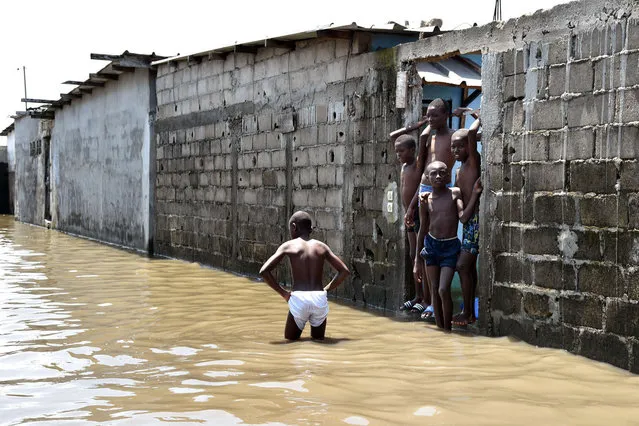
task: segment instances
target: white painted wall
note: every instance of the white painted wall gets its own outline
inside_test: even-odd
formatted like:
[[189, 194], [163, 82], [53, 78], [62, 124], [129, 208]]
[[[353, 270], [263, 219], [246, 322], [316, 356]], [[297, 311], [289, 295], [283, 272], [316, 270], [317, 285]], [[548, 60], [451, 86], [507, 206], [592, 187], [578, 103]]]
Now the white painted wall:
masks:
[[133, 72], [122, 74], [118, 81], [110, 81], [102, 88], [95, 88], [91, 94], [75, 101], [56, 112], [51, 148], [53, 201], [52, 206], [52, 219], [55, 227], [62, 230], [137, 249], [147, 250], [152, 233], [150, 226], [150, 199], [153, 195], [149, 177], [150, 150], [154, 148], [149, 123], [150, 96], [149, 71], [145, 69], [137, 69]]
[[12, 131], [7, 137], [7, 148], [8, 162], [9, 172], [15, 172], [15, 131]]
[[39, 139], [38, 126], [40, 120], [27, 117], [22, 117], [15, 121], [14, 141], [15, 153], [15, 202], [14, 213], [17, 220], [24, 222], [35, 224], [42, 225], [44, 220], [43, 213], [43, 205], [40, 209], [40, 203], [38, 199], [38, 187], [41, 179], [40, 162], [40, 156], [34, 156], [30, 155], [30, 143]]

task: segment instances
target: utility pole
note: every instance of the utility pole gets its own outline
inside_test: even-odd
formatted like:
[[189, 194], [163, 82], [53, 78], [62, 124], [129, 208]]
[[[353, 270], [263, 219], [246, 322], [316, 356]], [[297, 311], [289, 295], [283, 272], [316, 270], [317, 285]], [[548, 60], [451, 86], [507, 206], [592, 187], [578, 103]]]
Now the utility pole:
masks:
[[495, 5], [493, 19], [493, 21], [501, 21], [502, 19], [501, 0], [496, 0]]
[[[26, 73], [26, 66], [22, 66], [23, 73], [24, 91], [25, 106], [25, 110], [26, 112], [28, 108], [28, 104], [26, 100], [28, 98], [27, 93]], [[21, 68], [17, 68], [18, 72], [20, 69]]]

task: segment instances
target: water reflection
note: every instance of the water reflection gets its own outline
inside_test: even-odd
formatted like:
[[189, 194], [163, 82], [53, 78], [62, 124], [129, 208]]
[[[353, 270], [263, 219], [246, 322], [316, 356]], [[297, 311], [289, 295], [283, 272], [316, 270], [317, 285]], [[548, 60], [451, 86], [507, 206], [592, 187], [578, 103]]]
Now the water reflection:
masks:
[[562, 424], [633, 423], [639, 416], [636, 400], [639, 379], [623, 371], [562, 352], [499, 339], [443, 334], [422, 323], [403, 323], [332, 303], [325, 344], [309, 341], [283, 344], [282, 336], [287, 305], [264, 284], [181, 261], [154, 259], [40, 228], [14, 223], [11, 217], [0, 218], [0, 424], [159, 424], [163, 423], [232, 425], [237, 424], [348, 424], [353, 425], [438, 423], [443, 424]]

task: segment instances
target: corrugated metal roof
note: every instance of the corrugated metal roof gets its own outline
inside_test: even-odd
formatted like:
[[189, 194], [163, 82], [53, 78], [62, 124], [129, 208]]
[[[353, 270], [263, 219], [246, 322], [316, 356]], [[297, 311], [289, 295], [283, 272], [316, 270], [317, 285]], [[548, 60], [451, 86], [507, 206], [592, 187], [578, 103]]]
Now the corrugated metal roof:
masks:
[[355, 22], [344, 25], [340, 25], [330, 24], [325, 26], [321, 26], [313, 30], [268, 38], [245, 42], [190, 54], [176, 56], [153, 62], [153, 66], [169, 62], [204, 58], [211, 55], [228, 53], [240, 51], [243, 49], [256, 49], [262, 47], [278, 47], [278, 44], [284, 43], [293, 43], [299, 41], [331, 36], [339, 34], [346, 36], [351, 32], [365, 32], [383, 34], [398, 34], [413, 35], [426, 34], [433, 35], [441, 33], [440, 28], [437, 26], [412, 29], [394, 22], [378, 25], [359, 25]]
[[459, 57], [453, 57], [436, 62], [421, 62], [417, 63], [417, 69], [418, 73], [425, 83], [453, 86], [459, 86], [477, 89], [481, 88], [481, 73], [478, 65]]

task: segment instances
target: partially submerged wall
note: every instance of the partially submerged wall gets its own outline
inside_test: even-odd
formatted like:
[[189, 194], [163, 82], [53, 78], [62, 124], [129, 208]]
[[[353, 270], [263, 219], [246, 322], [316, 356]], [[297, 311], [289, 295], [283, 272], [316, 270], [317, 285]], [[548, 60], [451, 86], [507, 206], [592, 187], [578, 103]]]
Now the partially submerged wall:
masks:
[[52, 213], [54, 226], [58, 229], [108, 242], [144, 250], [152, 250], [152, 200], [153, 196], [152, 175], [154, 148], [152, 129], [155, 96], [153, 76], [148, 69], [138, 68], [120, 75], [118, 80], [106, 82], [105, 87], [95, 87], [90, 95], [86, 95], [60, 110], [56, 111], [51, 147], [53, 204]]
[[590, 30], [575, 32], [569, 36], [547, 43], [532, 43], [522, 50], [511, 50], [494, 58], [493, 71], [500, 69], [503, 106], [501, 110], [502, 129], [495, 132], [488, 156], [487, 175], [491, 190], [485, 212], [491, 233], [487, 256], [494, 272], [491, 293], [492, 326], [496, 334], [514, 334], [534, 343], [565, 348], [580, 354], [639, 372], [639, 272], [639, 174], [638, 89], [639, 25], [635, 21], [617, 18], [613, 15]]
[[[492, 335], [514, 335], [533, 344], [562, 348], [639, 373], [639, 195], [639, 132], [639, 73], [639, 32], [636, 2], [583, 0], [521, 18], [435, 37], [398, 47], [398, 60], [403, 64], [422, 58], [434, 59], [481, 49], [483, 54], [482, 80], [483, 160], [482, 180], [485, 188], [481, 199], [480, 312], [481, 329]], [[409, 107], [404, 116], [416, 115]]]
[[392, 201], [396, 203], [398, 171], [386, 137], [398, 122], [394, 112], [394, 60], [391, 50], [363, 54], [367, 43], [356, 35], [354, 40], [326, 39], [298, 42], [295, 49], [260, 48], [256, 54], [232, 53], [223, 60], [204, 60], [198, 63], [183, 61], [161, 65], [158, 70], [157, 227], [158, 253], [201, 262], [220, 267], [255, 274], [261, 265], [288, 236], [287, 219], [294, 210], [308, 210], [316, 221], [315, 237], [328, 243], [354, 271], [354, 278], [337, 290], [338, 296], [358, 303], [394, 310], [402, 296], [404, 286], [403, 241], [398, 222], [389, 223], [382, 212], [386, 187], [390, 184]]
[[42, 133], [41, 129], [43, 120], [27, 117], [23, 117], [15, 120], [14, 142], [15, 146], [15, 216], [18, 221], [39, 225], [44, 225], [44, 169], [45, 163], [42, 151], [42, 136], [49, 137], [48, 126], [45, 126], [46, 132]]
[[15, 131], [11, 131], [7, 136], [7, 151], [8, 171], [9, 211], [10, 214], [14, 214], [15, 204], [15, 168], [16, 164], [15, 145]]

